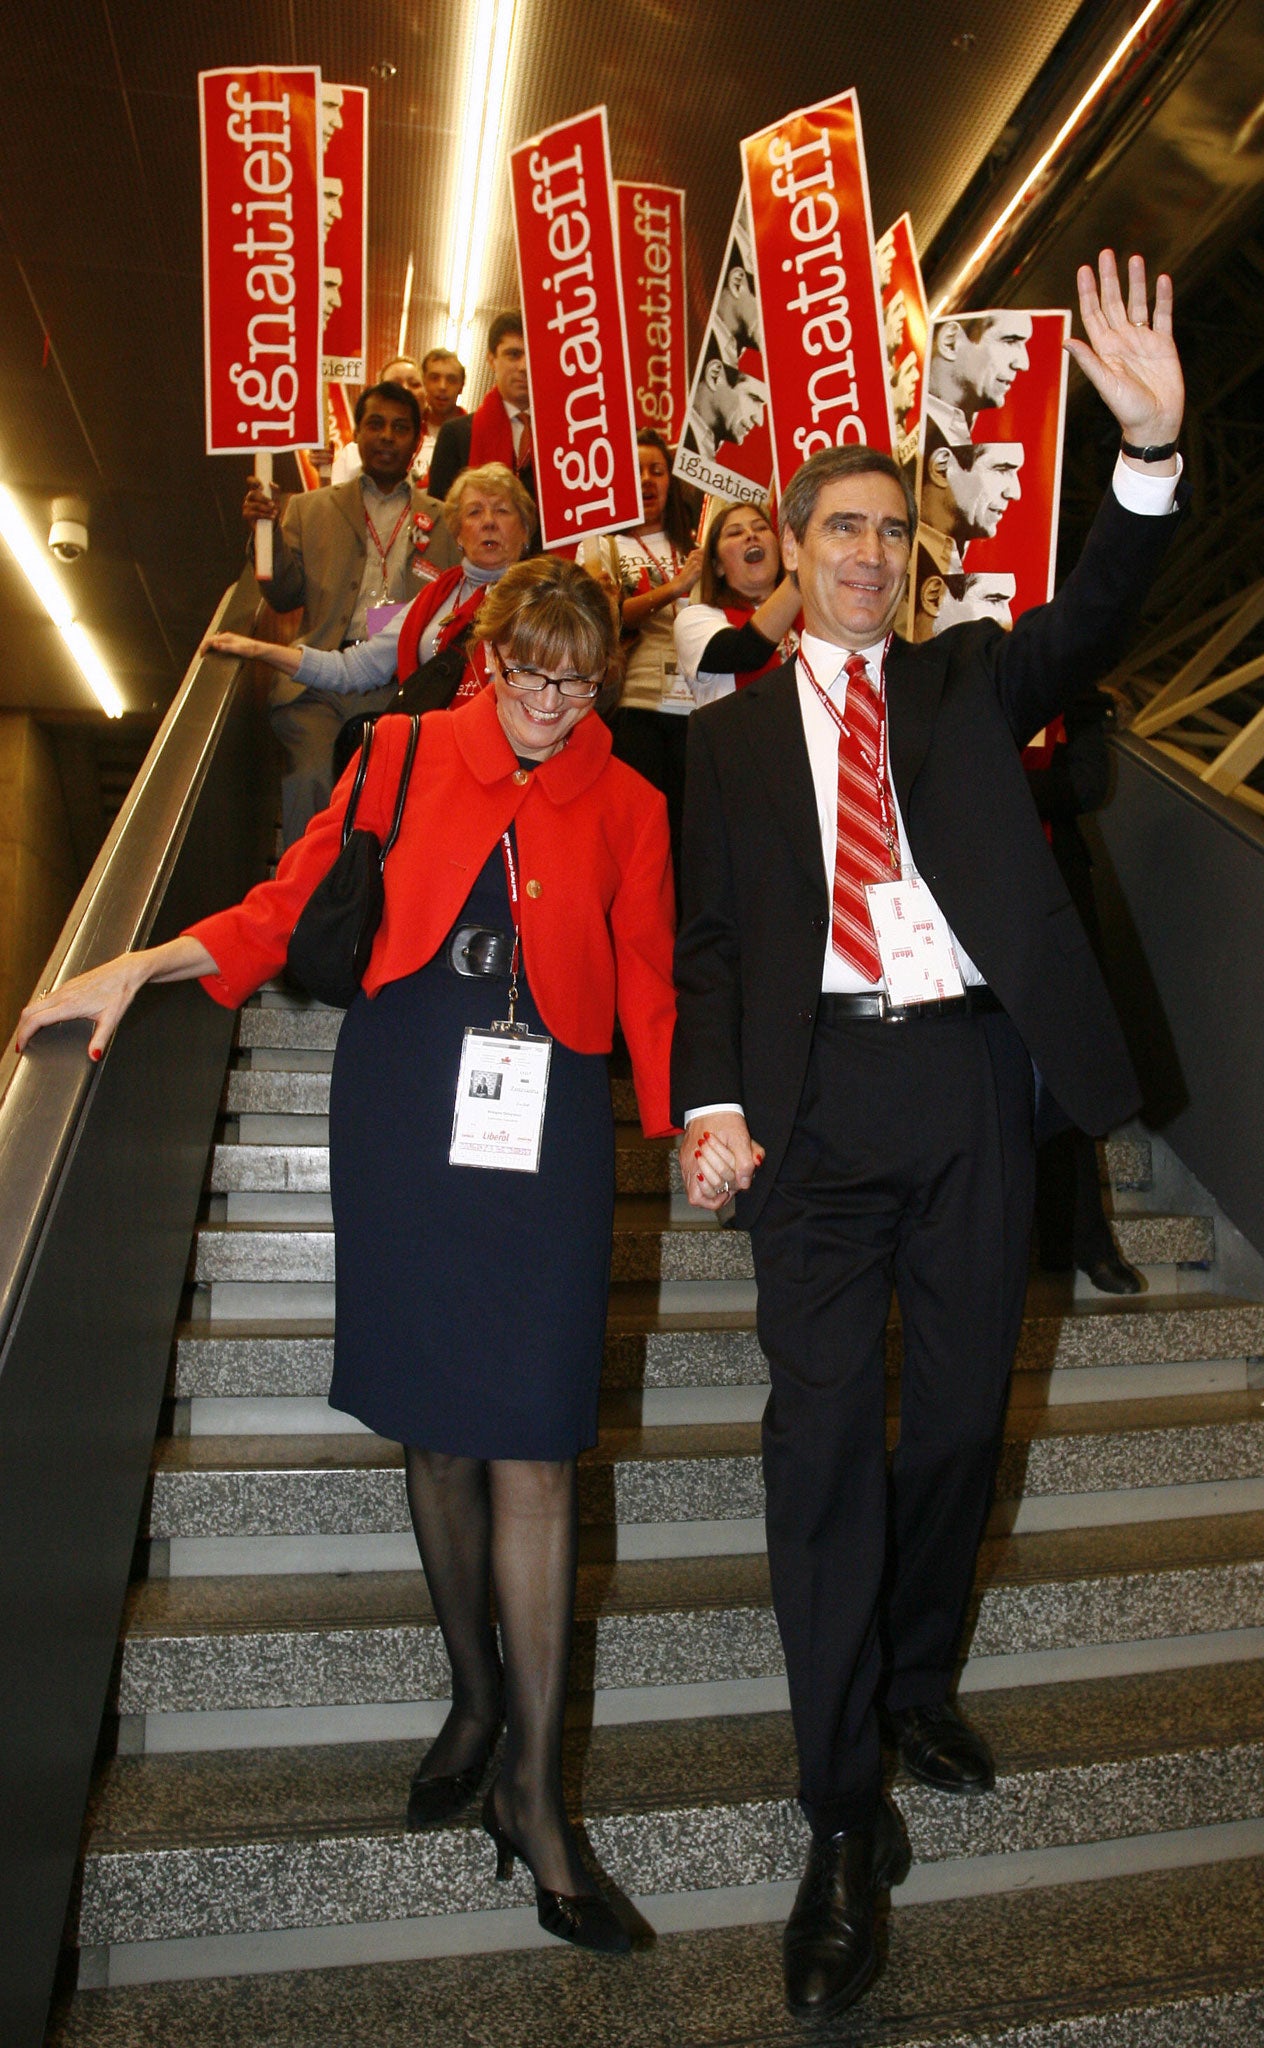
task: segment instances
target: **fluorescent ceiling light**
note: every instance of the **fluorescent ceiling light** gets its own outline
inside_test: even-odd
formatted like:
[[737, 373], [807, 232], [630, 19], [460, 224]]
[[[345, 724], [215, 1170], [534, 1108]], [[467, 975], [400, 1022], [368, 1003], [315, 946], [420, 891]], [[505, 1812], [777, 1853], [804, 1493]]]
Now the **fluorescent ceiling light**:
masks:
[[447, 345], [467, 360], [472, 350], [474, 318], [479, 301], [492, 208], [494, 175], [498, 155], [516, 0], [476, 0], [472, 46], [457, 156], [457, 174], [449, 264]]
[[62, 585], [49, 564], [45, 550], [31, 530], [17, 500], [7, 488], [0, 485], [0, 534], [105, 713], [111, 717], [121, 717], [125, 708], [120, 692], [82, 625], [76, 621]]
[[962, 266], [951, 284], [932, 309], [932, 317], [938, 317], [954, 303], [959, 291], [967, 281], [1087, 110], [1100, 94], [1164, 0], [1149, 0], [1067, 118], [1050, 144]]

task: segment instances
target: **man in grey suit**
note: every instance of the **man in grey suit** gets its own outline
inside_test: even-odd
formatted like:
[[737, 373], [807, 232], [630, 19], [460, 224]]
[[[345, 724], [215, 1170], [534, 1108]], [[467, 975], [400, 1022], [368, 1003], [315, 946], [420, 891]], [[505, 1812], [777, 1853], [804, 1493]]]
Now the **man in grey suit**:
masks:
[[[362, 392], [354, 412], [361, 473], [343, 485], [293, 496], [283, 508], [251, 478], [243, 509], [247, 522], [274, 521], [274, 572], [259, 587], [277, 613], [303, 609], [300, 640], [316, 649], [337, 649], [368, 637], [367, 609], [379, 603], [407, 601], [459, 558], [438, 501], [408, 483], [409, 466], [421, 435], [421, 414], [414, 393], [388, 381]], [[333, 744], [346, 717], [385, 710], [394, 695], [393, 687], [355, 698], [310, 688], [279, 674], [269, 696], [269, 720], [287, 756], [282, 779], [282, 836], [287, 846], [301, 836], [311, 818], [327, 805], [331, 793]]]

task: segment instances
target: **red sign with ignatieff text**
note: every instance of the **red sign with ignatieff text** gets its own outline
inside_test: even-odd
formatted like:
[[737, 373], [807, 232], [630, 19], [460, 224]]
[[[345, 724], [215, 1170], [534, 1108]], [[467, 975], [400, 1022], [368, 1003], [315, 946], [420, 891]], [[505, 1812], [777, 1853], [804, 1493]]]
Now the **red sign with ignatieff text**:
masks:
[[857, 96], [851, 91], [791, 114], [741, 143], [756, 270], [776, 478], [779, 494], [804, 461], [828, 446], [860, 443], [889, 452], [893, 437], [872, 224]]
[[652, 428], [674, 447], [683, 425], [688, 384], [687, 365], [685, 261], [685, 193], [681, 189], [629, 181], [615, 181], [620, 260], [637, 428]]
[[331, 382], [364, 383], [367, 334], [368, 133], [368, 88], [321, 83], [323, 156], [322, 197], [324, 238], [323, 281], [325, 320], [323, 334], [323, 376]]
[[638, 524], [643, 517], [626, 325], [621, 285], [605, 106], [600, 106], [545, 131], [510, 152], [511, 185], [524, 332], [529, 364], [534, 471], [544, 548]]
[[894, 453], [903, 468], [915, 470], [929, 319], [927, 301], [909, 213], [904, 213], [879, 240], [876, 251], [883, 315], [884, 342], [895, 432]]
[[207, 450], [210, 454], [285, 450], [322, 444], [322, 260], [320, 74], [316, 67], [229, 68], [199, 73], [203, 225], [204, 324]]

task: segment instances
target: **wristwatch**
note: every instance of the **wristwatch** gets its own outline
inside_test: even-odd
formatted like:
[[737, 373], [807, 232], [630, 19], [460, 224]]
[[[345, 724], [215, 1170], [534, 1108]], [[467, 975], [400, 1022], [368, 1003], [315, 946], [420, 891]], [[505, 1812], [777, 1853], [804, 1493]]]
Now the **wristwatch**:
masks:
[[1178, 442], [1174, 441], [1166, 444], [1141, 447], [1130, 444], [1126, 439], [1121, 441], [1121, 453], [1127, 457], [1149, 463], [1165, 460], [1177, 452]]

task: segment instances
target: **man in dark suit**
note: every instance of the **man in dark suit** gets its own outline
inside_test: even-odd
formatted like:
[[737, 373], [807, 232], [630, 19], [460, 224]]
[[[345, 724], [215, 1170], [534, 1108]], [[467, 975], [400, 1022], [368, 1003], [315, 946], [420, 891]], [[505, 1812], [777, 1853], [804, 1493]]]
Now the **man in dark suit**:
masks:
[[[769, 1552], [812, 1848], [785, 1940], [786, 1997], [799, 2015], [830, 2013], [859, 1996], [875, 1971], [874, 1893], [905, 1876], [910, 1855], [899, 1817], [881, 1793], [880, 1700], [906, 1769], [947, 1793], [990, 1790], [992, 1758], [947, 1700], [991, 1488], [1024, 1296], [1032, 1211], [1033, 1072], [1079, 1126], [1098, 1132], [1136, 1108], [1136, 1083], [1108, 996], [1026, 788], [1019, 747], [1115, 659], [1171, 532], [1183, 392], [1165, 277], [1149, 319], [1144, 264], [1132, 258], [1126, 299], [1110, 251], [1078, 277], [1087, 342], [1072, 351], [1122, 426], [1124, 454], [1081, 560], [1058, 596], [1005, 633], [989, 621], [961, 625], [915, 647], [890, 636], [903, 602], [916, 512], [892, 459], [857, 447], [826, 450], [791, 479], [780, 501], [783, 558], [802, 591], [805, 631], [798, 659], [691, 719], [672, 1096], [686, 1184], [694, 1204], [716, 1211], [737, 1190], [736, 1222], [752, 1231], [760, 1334], [772, 1378], [763, 1431]], [[867, 888], [916, 871], [961, 972], [961, 996], [893, 1010]], [[887, 1477], [884, 1437], [884, 1336], [893, 1282], [899, 1296], [904, 1345], [900, 1441]]]
[[443, 500], [462, 469], [498, 461], [518, 476], [534, 502], [536, 497], [532, 451], [527, 360], [522, 320], [519, 312], [503, 312], [492, 321], [488, 338], [488, 363], [493, 385], [474, 412], [449, 420], [441, 427], [431, 457], [428, 488], [433, 495]]

